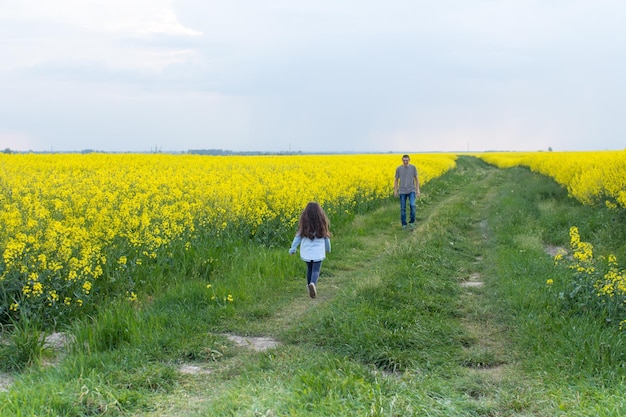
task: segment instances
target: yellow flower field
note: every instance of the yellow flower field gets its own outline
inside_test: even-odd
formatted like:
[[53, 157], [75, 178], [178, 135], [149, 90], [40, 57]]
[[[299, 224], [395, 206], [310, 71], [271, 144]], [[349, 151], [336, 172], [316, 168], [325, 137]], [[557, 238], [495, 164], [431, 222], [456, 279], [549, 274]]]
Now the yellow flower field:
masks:
[[[50, 311], [81, 307], [92, 295], [98, 280], [117, 279], [130, 272], [129, 267], [137, 267], [163, 254], [162, 250], [176, 241], [187, 245], [195, 234], [218, 236], [231, 231], [253, 237], [262, 227], [278, 227], [278, 231], [293, 230], [300, 212], [308, 201], [316, 200], [326, 208], [330, 217], [338, 211], [349, 213], [392, 194], [394, 169], [402, 161], [399, 155], [202, 156], [192, 155], [97, 154], [0, 154], [0, 251], [1, 316], [45, 310]], [[413, 155], [423, 185], [454, 167], [456, 156], [444, 154]]]
[[552, 177], [560, 184], [566, 187], [570, 195], [584, 204], [588, 205], [603, 201], [608, 206], [626, 208], [626, 150], [622, 151], [564, 152], [497, 153], [488, 153], [475, 155], [485, 161], [501, 168], [508, 168], [514, 166], [525, 166], [536, 172]]

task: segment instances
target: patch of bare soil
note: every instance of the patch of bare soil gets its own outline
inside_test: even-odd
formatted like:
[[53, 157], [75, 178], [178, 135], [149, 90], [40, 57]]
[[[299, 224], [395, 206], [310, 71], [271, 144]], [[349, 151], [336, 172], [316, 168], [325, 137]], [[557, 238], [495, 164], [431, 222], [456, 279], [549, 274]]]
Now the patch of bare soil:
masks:
[[[274, 348], [280, 345], [280, 342], [270, 337], [247, 337], [230, 334], [221, 334], [231, 341], [237, 346], [248, 349], [252, 351], [259, 352]], [[206, 374], [213, 372], [211, 369], [207, 369], [201, 366], [190, 364], [182, 364], [178, 370], [183, 374], [193, 375]]]
[[566, 249], [566, 248], [560, 246], [546, 245], [544, 248], [545, 252], [551, 256], [551, 257], [555, 257], [555, 256], [560, 254], [564, 255], [568, 253]]
[[213, 371], [212, 370], [204, 368], [200, 366], [188, 364], [184, 364], [179, 367], [179, 371], [183, 374], [197, 375], [200, 374], [209, 374]]
[[[13, 381], [13, 377], [9, 374], [1, 372], [0, 373], [0, 392], [3, 391], [8, 391], [9, 387], [12, 385]], [[4, 344], [9, 343], [4, 340], [5, 339], [0, 339], [0, 344]]]
[[51, 349], [55, 351], [60, 351], [64, 350], [69, 343], [71, 338], [65, 333], [61, 332], [56, 332], [46, 336], [43, 347], [46, 349]]
[[0, 373], [0, 391], [8, 391], [10, 387], [13, 383], [13, 378], [11, 375], [4, 373]]
[[467, 280], [460, 282], [460, 286], [465, 288], [472, 287], [482, 287], [484, 283], [481, 281], [481, 277], [479, 273], [474, 273], [470, 275], [470, 276]]
[[223, 336], [225, 336], [237, 346], [244, 347], [254, 351], [263, 351], [279, 346], [280, 342], [270, 337], [245, 337], [231, 334], [227, 334]]

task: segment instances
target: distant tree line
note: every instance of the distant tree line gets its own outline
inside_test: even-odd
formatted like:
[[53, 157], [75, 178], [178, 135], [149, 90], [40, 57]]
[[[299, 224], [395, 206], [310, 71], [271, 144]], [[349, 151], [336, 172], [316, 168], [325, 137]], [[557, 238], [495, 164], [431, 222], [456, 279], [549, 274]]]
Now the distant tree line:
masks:
[[191, 149], [186, 153], [197, 155], [215, 155], [219, 156], [240, 155], [289, 155], [302, 154], [302, 151], [293, 152], [289, 151], [279, 152], [272, 152], [250, 151], [237, 151], [218, 149]]

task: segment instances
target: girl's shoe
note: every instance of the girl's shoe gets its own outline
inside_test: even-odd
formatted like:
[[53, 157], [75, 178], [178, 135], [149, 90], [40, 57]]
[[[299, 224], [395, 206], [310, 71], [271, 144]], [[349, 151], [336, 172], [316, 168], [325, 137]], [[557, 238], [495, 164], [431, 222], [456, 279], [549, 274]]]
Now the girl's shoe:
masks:
[[309, 292], [310, 297], [312, 298], [316, 298], [317, 293], [315, 284], [314, 283], [310, 283], [308, 286]]

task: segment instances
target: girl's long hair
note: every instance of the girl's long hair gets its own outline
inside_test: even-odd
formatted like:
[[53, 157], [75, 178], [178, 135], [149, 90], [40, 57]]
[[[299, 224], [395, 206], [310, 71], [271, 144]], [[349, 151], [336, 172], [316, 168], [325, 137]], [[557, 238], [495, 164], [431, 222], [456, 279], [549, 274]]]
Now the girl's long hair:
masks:
[[321, 238], [330, 238], [331, 234], [329, 230], [330, 224], [329, 220], [321, 206], [316, 202], [309, 202], [303, 211], [300, 217], [298, 227], [298, 233], [302, 236], [310, 239]]

